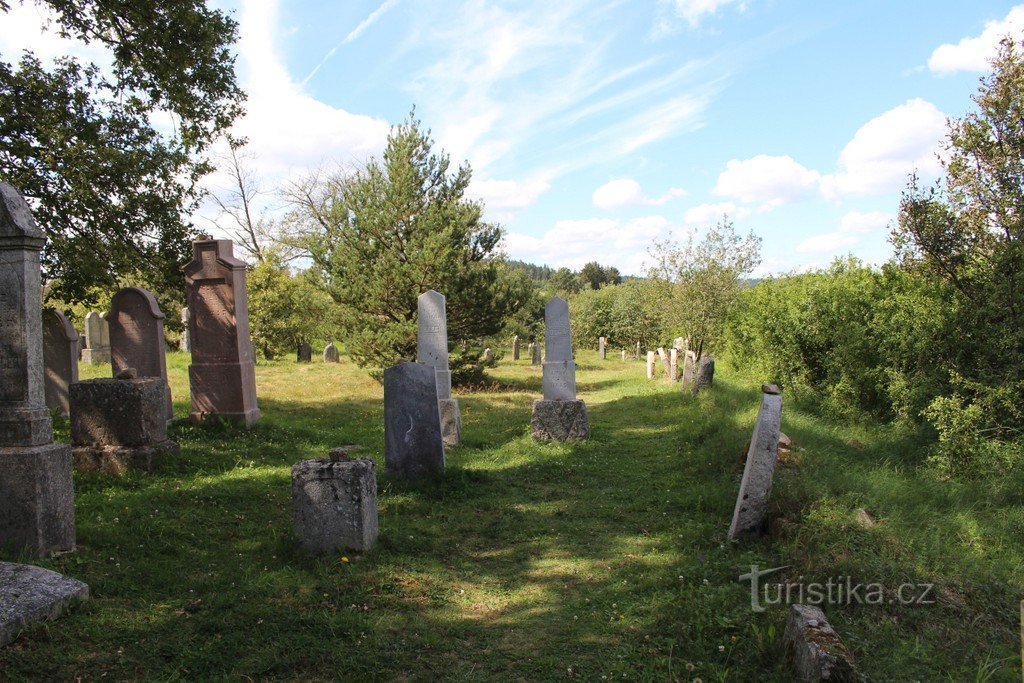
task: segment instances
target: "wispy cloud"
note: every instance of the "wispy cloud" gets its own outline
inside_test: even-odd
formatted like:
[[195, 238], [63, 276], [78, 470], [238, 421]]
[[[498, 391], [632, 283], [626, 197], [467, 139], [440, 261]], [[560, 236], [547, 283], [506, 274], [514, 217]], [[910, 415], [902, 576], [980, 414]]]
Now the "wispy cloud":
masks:
[[343, 45], [350, 43], [356, 39], [361, 35], [371, 26], [378, 21], [380, 17], [397, 4], [398, 0], [386, 0], [378, 7], [350, 32], [346, 36], [339, 44], [330, 49], [320, 61], [301, 82], [304, 87], [316, 74], [336, 53]]

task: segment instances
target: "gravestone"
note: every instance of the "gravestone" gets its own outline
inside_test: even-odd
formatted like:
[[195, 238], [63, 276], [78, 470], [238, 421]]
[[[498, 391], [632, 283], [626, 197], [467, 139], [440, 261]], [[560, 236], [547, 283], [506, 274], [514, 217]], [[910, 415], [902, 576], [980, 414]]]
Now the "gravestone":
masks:
[[86, 380], [73, 385], [70, 392], [71, 412], [71, 437], [76, 468], [83, 471], [101, 470], [113, 474], [121, 474], [129, 470], [153, 471], [164, 458], [177, 455], [180, 451], [178, 444], [167, 438], [167, 422], [163, 416], [167, 393], [165, 381], [158, 377], [124, 379], [120, 378]]
[[673, 383], [677, 381], [678, 377], [678, 349], [674, 347], [669, 350], [669, 368], [668, 375], [669, 381]]
[[312, 348], [308, 343], [300, 341], [297, 346], [297, 363], [310, 363], [312, 360]]
[[634, 359], [639, 361], [641, 357], [642, 349], [641, 342], [637, 341], [635, 348], [635, 352]]
[[371, 549], [378, 537], [376, 465], [371, 459], [341, 460], [322, 458], [299, 462], [292, 467], [292, 505], [294, 530], [302, 548], [310, 554], [332, 553], [345, 549], [363, 551]]
[[655, 351], [647, 351], [646, 368], [646, 375], [648, 380], [654, 379], [655, 371]]
[[78, 365], [79, 337], [74, 328], [64, 315], [57, 310], [47, 309], [42, 312], [43, 338], [43, 351], [45, 370], [45, 390], [46, 406], [50, 409], [58, 409], [59, 414], [66, 417], [70, 415], [70, 407], [68, 395], [69, 387], [78, 380]]
[[179, 349], [183, 352], [191, 352], [190, 325], [190, 321], [191, 315], [188, 307], [186, 306], [181, 309], [181, 314], [182, 332], [179, 341]]
[[184, 267], [190, 322], [190, 339], [192, 347], [192, 363], [189, 368], [192, 405], [191, 419], [195, 422], [221, 418], [252, 426], [259, 420], [260, 412], [257, 404], [254, 357], [249, 328], [245, 264], [233, 256], [233, 246], [230, 240], [203, 239], [193, 242], [193, 260]]
[[626, 355], [627, 357], [626, 350], [622, 348], [621, 353], [620, 360], [622, 361], [626, 361]]
[[53, 553], [74, 550], [75, 538], [71, 450], [69, 446], [53, 443], [52, 423], [45, 401], [41, 291], [40, 252], [45, 242], [44, 233], [36, 224], [24, 199], [12, 185], [0, 182], [0, 545], [30, 557], [46, 557]]
[[340, 356], [338, 350], [332, 342], [329, 342], [325, 348], [323, 354], [323, 359], [325, 363], [340, 363]]
[[166, 343], [164, 337], [164, 316], [152, 294], [142, 288], [130, 287], [120, 290], [111, 300], [110, 311], [106, 316], [110, 331], [111, 361], [114, 377], [132, 368], [137, 378], [158, 378], [163, 380], [166, 395], [164, 416], [166, 423], [173, 419], [173, 406], [171, 392], [168, 382], [166, 359]]
[[533, 438], [537, 440], [553, 440], [558, 441], [589, 439], [589, 425], [585, 403], [576, 398], [575, 369], [572, 353], [571, 329], [567, 302], [555, 295], [547, 304], [545, 310], [545, 359], [543, 365], [543, 398], [534, 402], [531, 423]]
[[692, 386], [694, 378], [696, 363], [696, 356], [693, 351], [687, 350], [684, 355], [681, 388], [688, 388]]
[[693, 393], [696, 394], [703, 390], [710, 388], [713, 384], [714, 368], [714, 358], [705, 354], [700, 359], [697, 365], [693, 386]]
[[87, 363], [93, 365], [105, 364], [110, 362], [110, 343], [108, 323], [102, 315], [94, 311], [88, 313], [85, 318], [85, 333], [86, 347], [82, 353], [82, 360]]
[[531, 342], [530, 348], [531, 354], [531, 365], [541, 365], [542, 361], [542, 357], [540, 345], [538, 342]]
[[513, 336], [512, 348], [513, 360], [516, 361], [520, 360], [520, 339], [518, 335]]
[[602, 360], [606, 360], [606, 346], [607, 342], [606, 337], [601, 336], [603, 337], [599, 337], [599, 358]]
[[441, 418], [437, 393], [437, 374], [434, 367], [426, 364], [402, 362], [384, 371], [385, 467], [389, 475], [410, 479], [442, 474], [445, 467], [445, 453], [441, 427]]
[[860, 681], [852, 656], [828, 621], [820, 607], [814, 605], [794, 604], [790, 606], [782, 639], [783, 645], [795, 671], [795, 680], [813, 682], [826, 681]]
[[766, 511], [778, 454], [778, 445], [780, 438], [782, 399], [780, 390], [774, 385], [763, 385], [761, 402], [747, 453], [745, 466], [731, 524], [727, 536], [731, 540], [760, 534], [764, 527]]
[[484, 364], [489, 364], [493, 363], [494, 359], [493, 353], [490, 348], [485, 348], [482, 359]]
[[73, 603], [89, 599], [89, 588], [86, 584], [46, 569], [30, 565], [0, 562], [0, 648], [12, 643], [25, 629], [38, 622], [59, 618]]
[[448, 347], [446, 315], [446, 298], [434, 290], [429, 290], [418, 297], [418, 317], [417, 362], [433, 367], [437, 375], [437, 397], [441, 419], [442, 434], [445, 446], [449, 448], [456, 446], [461, 438], [461, 416], [458, 401], [452, 397]]

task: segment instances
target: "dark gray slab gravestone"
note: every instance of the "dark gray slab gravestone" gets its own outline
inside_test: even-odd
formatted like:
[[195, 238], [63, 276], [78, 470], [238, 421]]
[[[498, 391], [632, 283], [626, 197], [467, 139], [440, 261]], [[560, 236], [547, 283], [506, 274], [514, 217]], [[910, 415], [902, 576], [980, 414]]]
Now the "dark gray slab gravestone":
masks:
[[132, 368], [137, 378], [158, 378], [164, 382], [165, 392], [164, 418], [167, 423], [173, 419], [173, 402], [168, 380], [166, 360], [166, 342], [164, 336], [164, 316], [154, 296], [142, 288], [131, 287], [120, 290], [112, 297], [109, 311], [106, 316], [110, 331], [111, 361], [114, 377]]
[[82, 353], [82, 361], [92, 365], [102, 365], [110, 362], [110, 350], [109, 327], [104, 317], [95, 311], [90, 311], [85, 318], [85, 331], [86, 347]]
[[0, 648], [14, 641], [23, 630], [38, 622], [57, 618], [75, 602], [89, 598], [89, 589], [86, 584], [49, 570], [30, 565], [0, 562]]
[[437, 388], [443, 438], [445, 446], [450, 448], [455, 446], [461, 441], [461, 415], [458, 400], [452, 397], [446, 318], [446, 298], [436, 290], [429, 290], [418, 297], [417, 362], [434, 367], [437, 377]]
[[514, 335], [512, 345], [513, 360], [516, 361], [520, 360], [520, 339], [518, 335]]
[[531, 422], [533, 439], [562, 441], [589, 438], [589, 423], [584, 402], [576, 398], [575, 369], [572, 352], [571, 329], [567, 302], [555, 295], [547, 304], [545, 310], [545, 359], [543, 365], [543, 399], [534, 401]]
[[436, 383], [436, 372], [432, 366], [419, 363], [402, 362], [384, 371], [385, 464], [389, 475], [410, 479], [442, 474], [445, 467], [445, 455]]
[[309, 343], [303, 342], [299, 342], [297, 346], [297, 363], [310, 363], [312, 360], [312, 349]]
[[47, 408], [57, 409], [61, 415], [66, 417], [70, 415], [69, 394], [69, 387], [78, 380], [79, 336], [71, 324], [61, 312], [46, 308], [42, 315], [45, 376], [45, 394]]
[[684, 355], [681, 388], [688, 388], [693, 385], [696, 365], [696, 356], [694, 352], [690, 350], [687, 350]]
[[714, 358], [706, 354], [701, 356], [695, 375], [693, 385], [693, 393], [696, 394], [704, 390], [709, 388], [713, 385], [714, 367]]
[[44, 234], [36, 224], [25, 201], [13, 186], [0, 182], [0, 545], [33, 557], [44, 557], [56, 552], [74, 550], [75, 542], [71, 448], [65, 445], [54, 444], [51, 419], [45, 403], [40, 265], [39, 254], [45, 242]]
[[778, 445], [780, 438], [782, 402], [781, 391], [775, 385], [764, 385], [762, 393], [761, 402], [749, 446], [743, 475], [728, 535], [730, 540], [759, 534], [763, 528], [772, 481], [778, 455]]
[[325, 363], [340, 363], [340, 356], [337, 347], [330, 341], [325, 348], [323, 354], [323, 359]]
[[371, 549], [378, 537], [378, 523], [376, 469], [374, 461], [369, 459], [341, 460], [322, 458], [299, 462], [292, 468], [292, 497], [293, 523], [296, 535], [303, 549], [310, 554], [322, 554], [347, 549], [362, 551]]

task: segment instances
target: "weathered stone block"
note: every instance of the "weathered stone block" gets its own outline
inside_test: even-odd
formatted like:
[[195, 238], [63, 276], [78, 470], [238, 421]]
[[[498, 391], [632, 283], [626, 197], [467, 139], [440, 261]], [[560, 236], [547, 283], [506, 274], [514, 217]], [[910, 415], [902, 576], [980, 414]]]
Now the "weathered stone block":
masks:
[[560, 441], [585, 440], [589, 438], [590, 432], [587, 411], [583, 400], [572, 400], [564, 401], [540, 399], [534, 401], [531, 423], [533, 439], [540, 441]]
[[438, 400], [439, 407], [442, 438], [445, 448], [450, 448], [459, 444], [461, 440], [461, 418], [460, 407], [457, 399], [450, 398]]
[[0, 647], [4, 647], [15, 640], [24, 629], [37, 622], [54, 619], [62, 615], [73, 602], [88, 599], [89, 587], [85, 584], [52, 571], [30, 565], [0, 562]]
[[301, 461], [292, 468], [292, 496], [294, 528], [301, 545], [308, 552], [314, 554], [328, 553], [343, 549], [368, 550], [376, 543], [378, 533], [377, 491], [375, 462], [368, 459], [345, 461], [334, 461], [326, 459]]
[[74, 496], [73, 492], [71, 448], [60, 443], [29, 447], [0, 448], [0, 546], [22, 550], [34, 557], [44, 557], [56, 552], [72, 551], [75, 545]]
[[790, 607], [783, 639], [788, 653], [792, 658], [797, 680], [807, 683], [816, 683], [820, 681], [836, 681], [851, 682], [857, 679], [852, 657], [820, 608], [815, 606], [798, 604]]

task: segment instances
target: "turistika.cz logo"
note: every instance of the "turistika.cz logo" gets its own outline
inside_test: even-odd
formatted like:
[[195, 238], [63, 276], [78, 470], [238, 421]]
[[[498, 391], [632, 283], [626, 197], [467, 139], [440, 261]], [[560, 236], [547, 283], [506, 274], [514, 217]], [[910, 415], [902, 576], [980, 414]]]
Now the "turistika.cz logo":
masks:
[[755, 565], [751, 565], [751, 571], [738, 577], [740, 581], [749, 581], [751, 588], [751, 609], [755, 612], [765, 612], [765, 606], [785, 604], [830, 605], [851, 605], [855, 604], [870, 605], [895, 604], [904, 605], [935, 605], [934, 583], [902, 583], [894, 590], [887, 590], [884, 584], [856, 582], [852, 577], [830, 577], [824, 582], [807, 582], [766, 583], [761, 579], [790, 566], [762, 569]]

